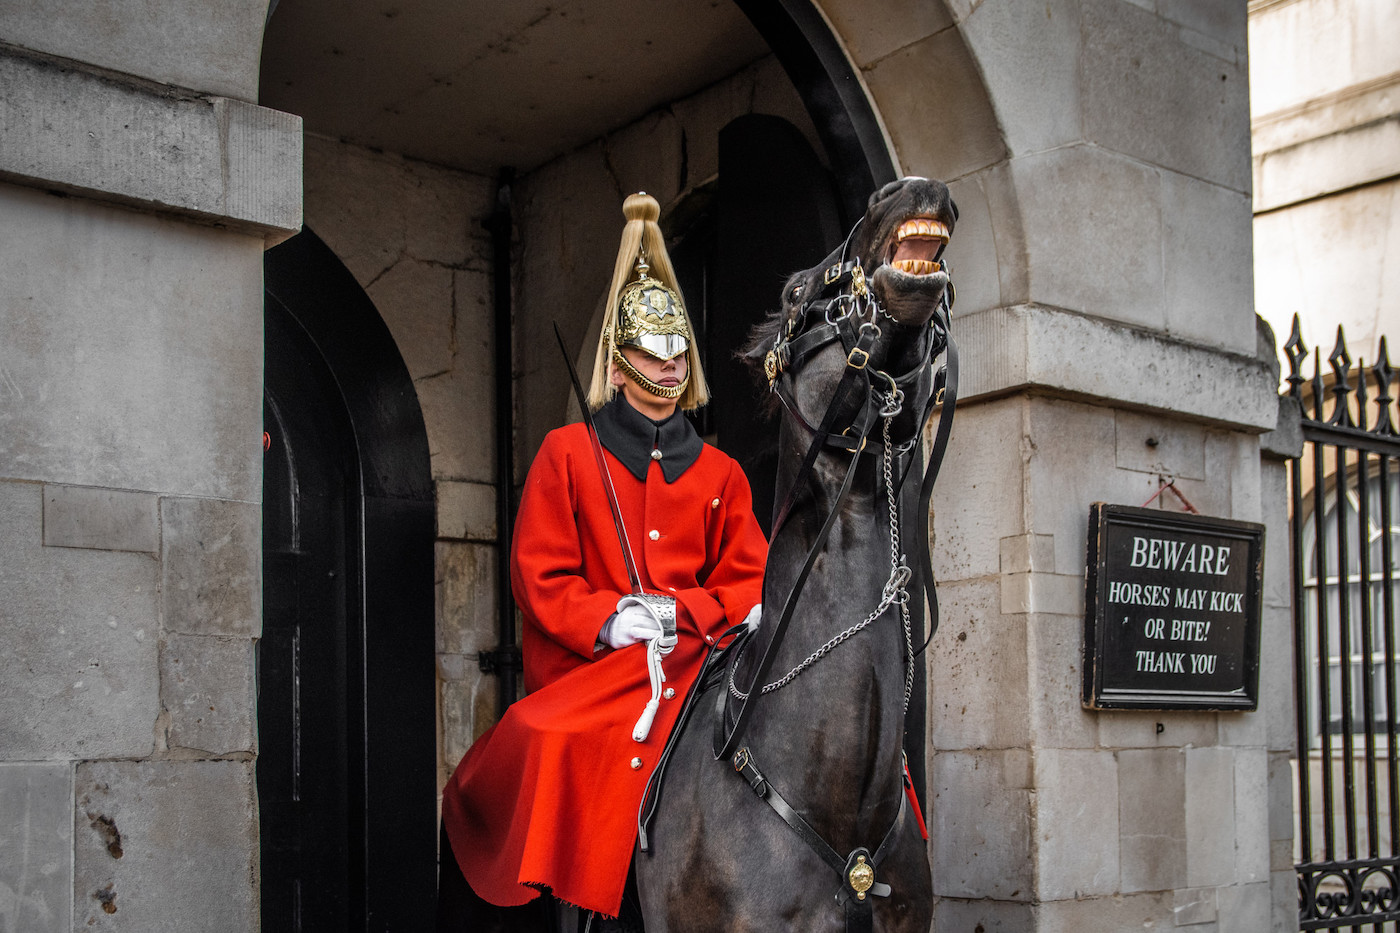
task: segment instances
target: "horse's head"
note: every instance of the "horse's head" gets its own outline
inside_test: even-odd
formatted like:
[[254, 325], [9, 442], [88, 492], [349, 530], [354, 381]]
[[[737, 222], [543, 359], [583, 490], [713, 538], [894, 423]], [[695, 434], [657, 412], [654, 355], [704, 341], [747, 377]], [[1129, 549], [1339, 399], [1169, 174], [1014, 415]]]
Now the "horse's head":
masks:
[[[762, 363], [770, 385], [778, 388], [795, 413], [812, 427], [821, 415], [821, 398], [853, 357], [858, 361], [867, 356], [876, 389], [897, 378], [903, 390], [927, 387], [927, 380], [915, 385], [941, 346], [952, 296], [948, 272], [940, 260], [957, 220], [957, 210], [943, 182], [909, 176], [884, 186], [871, 196], [866, 212], [843, 244], [819, 266], [792, 275], [784, 285], [780, 310], [758, 329], [745, 355], [754, 364]], [[785, 389], [779, 383], [786, 376], [792, 384]], [[861, 350], [851, 350], [857, 340]]]

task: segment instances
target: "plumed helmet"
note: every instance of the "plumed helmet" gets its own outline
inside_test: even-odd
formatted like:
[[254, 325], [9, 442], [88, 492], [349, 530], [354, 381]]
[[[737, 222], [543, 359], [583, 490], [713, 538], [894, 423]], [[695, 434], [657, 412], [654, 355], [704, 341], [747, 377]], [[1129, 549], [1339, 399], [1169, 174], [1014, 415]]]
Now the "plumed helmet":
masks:
[[[660, 209], [656, 200], [642, 191], [626, 198], [622, 209], [626, 219], [598, 346], [588, 402], [591, 408], [599, 408], [610, 400], [615, 390], [609, 378], [609, 369], [615, 367], [627, 377], [658, 397], [677, 399], [681, 409], [693, 409], [708, 402], [708, 390], [701, 368], [695, 338], [658, 222]], [[675, 387], [654, 383], [628, 362], [621, 349], [631, 346], [661, 361], [685, 354], [687, 363], [687, 377]]]

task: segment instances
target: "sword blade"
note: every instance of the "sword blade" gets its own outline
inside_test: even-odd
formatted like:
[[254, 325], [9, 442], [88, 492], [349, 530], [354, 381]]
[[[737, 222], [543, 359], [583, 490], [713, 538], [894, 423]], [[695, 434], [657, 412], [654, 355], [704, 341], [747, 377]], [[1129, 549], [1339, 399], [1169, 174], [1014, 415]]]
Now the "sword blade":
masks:
[[643, 594], [643, 590], [609, 470], [607, 466], [601, 442], [585, 395], [575, 368], [558, 326], [554, 321], [554, 330], [559, 347], [565, 361], [589, 437], [613, 519], [628, 576], [634, 594]]

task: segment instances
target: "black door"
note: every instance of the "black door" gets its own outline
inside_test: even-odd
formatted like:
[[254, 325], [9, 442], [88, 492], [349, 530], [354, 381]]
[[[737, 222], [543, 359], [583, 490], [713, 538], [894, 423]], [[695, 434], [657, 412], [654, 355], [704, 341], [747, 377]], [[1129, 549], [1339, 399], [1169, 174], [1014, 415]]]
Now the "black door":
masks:
[[258, 649], [259, 755], [257, 769], [262, 855], [262, 918], [265, 931], [346, 930], [349, 926], [348, 764], [347, 719], [347, 620], [358, 613], [348, 603], [359, 590], [353, 566], [346, 561], [347, 541], [357, 538], [358, 491], [354, 483], [353, 435], [328, 370], [306, 334], [280, 305], [269, 301], [266, 314], [265, 438], [263, 523], [264, 545], [263, 636]]
[[437, 843], [434, 591], [434, 500], [426, 433], [412, 380], [379, 313], [337, 257], [308, 230], [265, 254], [264, 635], [259, 647], [257, 776], [261, 818], [262, 920], [263, 931], [411, 933], [431, 928], [435, 908]]

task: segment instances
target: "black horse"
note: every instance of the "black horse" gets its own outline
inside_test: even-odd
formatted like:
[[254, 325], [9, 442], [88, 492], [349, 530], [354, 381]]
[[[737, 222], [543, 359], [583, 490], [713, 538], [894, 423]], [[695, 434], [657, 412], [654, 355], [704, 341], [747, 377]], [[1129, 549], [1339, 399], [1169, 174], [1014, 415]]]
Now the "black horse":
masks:
[[943, 183], [908, 177], [879, 189], [850, 237], [819, 267], [794, 275], [784, 287], [781, 309], [760, 329], [746, 355], [763, 368], [786, 409], [781, 428], [774, 532], [765, 579], [763, 624], [735, 650], [696, 705], [688, 725], [671, 740], [663, 786], [648, 797], [656, 809], [635, 867], [647, 933], [867, 929], [924, 932], [930, 927], [932, 888], [927, 849], [906, 799], [902, 741], [917, 640], [904, 605], [910, 573], [904, 555], [926, 541], [927, 529], [896, 496], [936, 392], [933, 358], [943, 347], [952, 292], [940, 260], [957, 212]]

